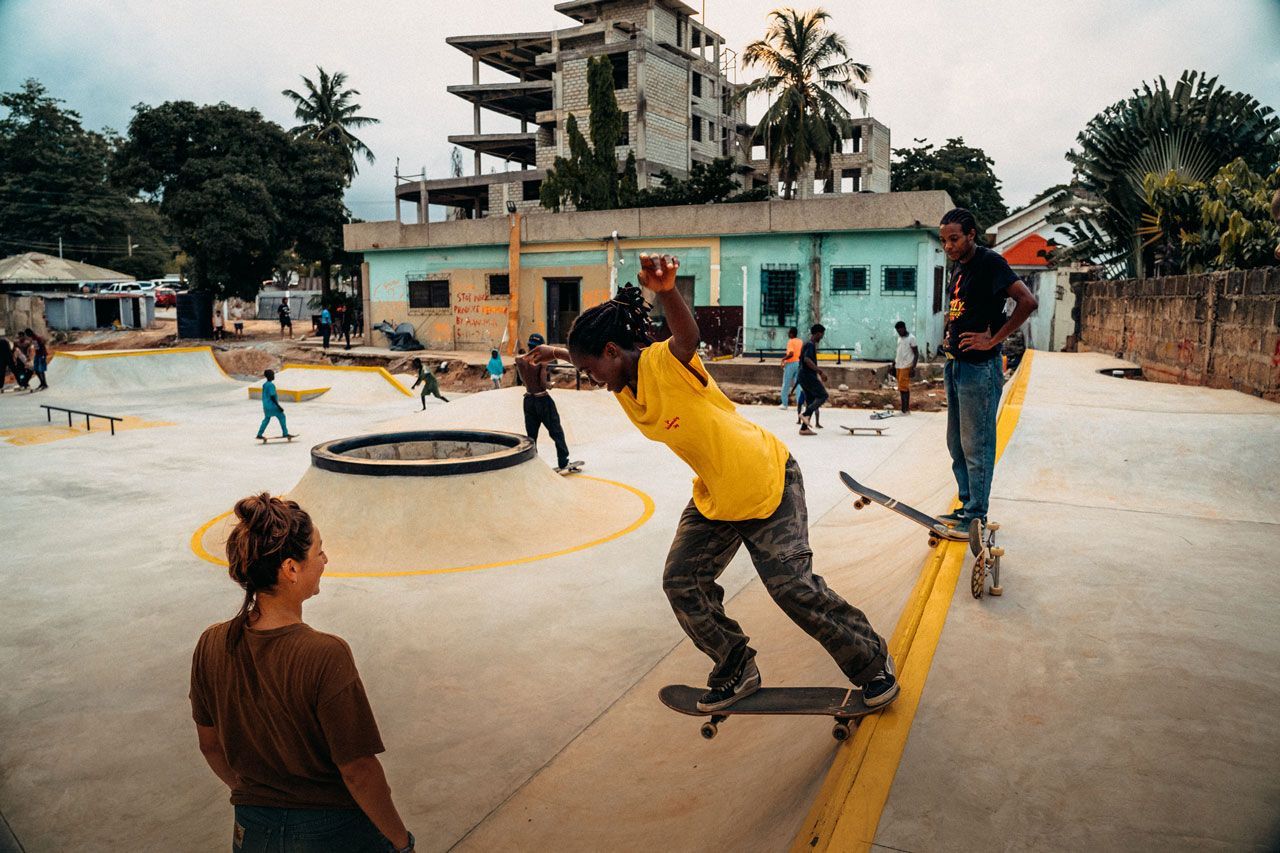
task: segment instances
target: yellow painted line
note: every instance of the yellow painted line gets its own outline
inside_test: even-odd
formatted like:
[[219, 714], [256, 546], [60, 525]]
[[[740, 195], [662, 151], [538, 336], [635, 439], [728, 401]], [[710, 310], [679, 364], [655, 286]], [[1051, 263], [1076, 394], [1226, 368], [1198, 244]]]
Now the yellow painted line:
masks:
[[[278, 396], [289, 398], [296, 403], [313, 399], [320, 396], [331, 389], [327, 387], [295, 390], [277, 388]], [[249, 399], [260, 399], [262, 392], [261, 386], [251, 386], [248, 390]]]
[[350, 365], [323, 365], [292, 363], [287, 363], [282, 366], [281, 371], [292, 369], [327, 371], [344, 371], [374, 373], [379, 375], [399, 391], [406, 396], [413, 396], [410, 390], [406, 388], [383, 367]]
[[56, 356], [79, 360], [151, 356], [160, 356], [172, 354], [195, 353], [204, 353], [208, 354], [215, 367], [228, 379], [233, 379], [223, 369], [214, 356], [212, 348], [207, 346], [160, 348], [129, 351], [95, 351], [91, 352], [73, 351], [58, 351], [49, 355], [51, 359]]
[[[642, 501], [642, 512], [626, 527], [597, 539], [551, 552], [494, 562], [436, 569], [371, 572], [349, 572], [325, 571], [325, 575], [344, 578], [397, 577], [457, 573], [518, 565], [563, 556], [592, 548], [620, 538], [640, 528], [650, 519], [656, 508], [651, 497], [638, 489], [620, 482], [580, 474], [575, 476], [623, 489], [637, 496]], [[203, 546], [203, 538], [210, 529], [231, 515], [230, 510], [215, 517], [204, 524], [191, 536], [190, 549], [201, 559], [222, 567], [228, 567], [228, 562], [212, 554]]]
[[[53, 424], [13, 428], [0, 430], [0, 436], [13, 446], [29, 446], [42, 444], [89, 435], [111, 435], [110, 426], [98, 421], [98, 428], [87, 430], [78, 423], [70, 427]], [[115, 423], [116, 434], [126, 431], [159, 427], [175, 426], [175, 422], [155, 421], [145, 421], [137, 417], [129, 416]]]
[[[968, 543], [948, 542], [938, 546], [926, 559], [919, 577], [888, 645], [899, 668], [900, 697], [884, 712], [863, 718], [853, 737], [839, 751], [802, 828], [791, 846], [792, 853], [870, 851], [925, 685], [962, 569], [968, 565]], [[1027, 350], [997, 419], [997, 461], [1002, 455], [1016, 427], [1026, 394], [1034, 351]]]

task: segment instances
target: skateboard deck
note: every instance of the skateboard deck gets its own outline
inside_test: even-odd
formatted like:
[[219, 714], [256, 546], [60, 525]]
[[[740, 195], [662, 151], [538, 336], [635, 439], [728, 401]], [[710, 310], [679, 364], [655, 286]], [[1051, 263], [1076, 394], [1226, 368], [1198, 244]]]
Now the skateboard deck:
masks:
[[298, 437], [298, 434], [291, 434], [284, 436], [261, 436], [256, 438], [262, 443], [265, 444], [275, 441], [284, 440], [291, 443], [293, 439]]
[[554, 469], [555, 471], [563, 476], [571, 474], [580, 473], [586, 462], [578, 460], [580, 461], [572, 461], [563, 468]]
[[889, 409], [887, 410], [874, 412], [870, 415], [870, 419], [875, 420], [885, 419], [896, 416], [900, 413], [895, 410]]
[[858, 426], [840, 425], [851, 435], [868, 435], [873, 433], [877, 436], [883, 436], [888, 427], [870, 426]]
[[874, 502], [888, 508], [928, 529], [930, 546], [936, 545], [938, 540], [943, 539], [951, 541], [969, 541], [969, 536], [965, 533], [958, 533], [945, 525], [942, 521], [859, 483], [845, 472], [840, 472], [840, 479], [849, 490], [860, 496], [855, 503], [855, 508], [861, 509], [869, 503]]
[[762, 688], [727, 707], [714, 711], [697, 710], [696, 703], [707, 689], [685, 685], [668, 685], [659, 690], [659, 700], [669, 708], [685, 715], [711, 718], [701, 728], [702, 737], [709, 739], [715, 737], [719, 724], [732, 715], [798, 715], [834, 717], [836, 721], [832, 734], [838, 740], [845, 740], [850, 734], [850, 720], [882, 710], [885, 706], [870, 708], [863, 703], [861, 692], [855, 688], [821, 687]]

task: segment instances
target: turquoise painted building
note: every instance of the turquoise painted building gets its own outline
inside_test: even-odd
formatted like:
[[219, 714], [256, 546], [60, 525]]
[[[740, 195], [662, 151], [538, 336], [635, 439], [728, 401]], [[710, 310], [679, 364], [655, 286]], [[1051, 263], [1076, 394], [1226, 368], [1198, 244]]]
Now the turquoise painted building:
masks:
[[747, 351], [782, 349], [792, 324], [804, 333], [817, 321], [828, 328], [824, 349], [840, 348], [857, 358], [891, 359], [897, 342], [893, 324], [902, 319], [916, 335], [922, 351], [935, 352], [942, 328], [944, 258], [937, 235], [939, 219], [953, 205], [945, 192], [869, 194], [762, 203], [535, 215], [423, 224], [363, 223], [346, 226], [346, 248], [365, 254], [367, 318], [412, 323], [427, 347], [453, 349], [500, 347], [509, 352], [533, 331], [561, 341], [578, 312], [608, 298], [613, 287], [635, 281], [641, 252], [671, 253], [681, 258], [679, 288], [704, 326], [704, 337], [725, 348], [737, 341]]

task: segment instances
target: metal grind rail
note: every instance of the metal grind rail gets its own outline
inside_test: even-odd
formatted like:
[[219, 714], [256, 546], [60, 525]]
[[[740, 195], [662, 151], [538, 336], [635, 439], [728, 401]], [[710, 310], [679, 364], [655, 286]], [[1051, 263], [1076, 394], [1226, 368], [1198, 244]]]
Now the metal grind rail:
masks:
[[122, 422], [124, 418], [77, 410], [53, 405], [41, 404], [41, 408], [46, 409], [47, 420], [50, 424], [52, 420], [52, 412], [55, 410], [67, 413], [68, 427], [71, 428], [73, 415], [85, 417], [86, 431], [91, 431], [91, 418], [100, 418], [109, 421], [111, 434], [115, 436], [115, 422]]

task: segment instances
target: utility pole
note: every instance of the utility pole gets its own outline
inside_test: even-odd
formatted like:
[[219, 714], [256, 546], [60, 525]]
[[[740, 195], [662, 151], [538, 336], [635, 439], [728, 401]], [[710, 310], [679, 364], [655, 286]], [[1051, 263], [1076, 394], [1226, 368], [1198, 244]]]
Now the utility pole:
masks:
[[60, 234], [58, 240], [58, 244], [59, 258], [62, 259], [63, 257], [63, 242]]
[[127, 234], [126, 244], [127, 246], [127, 254], [130, 258], [133, 253], [133, 246], [131, 238], [131, 234]]

